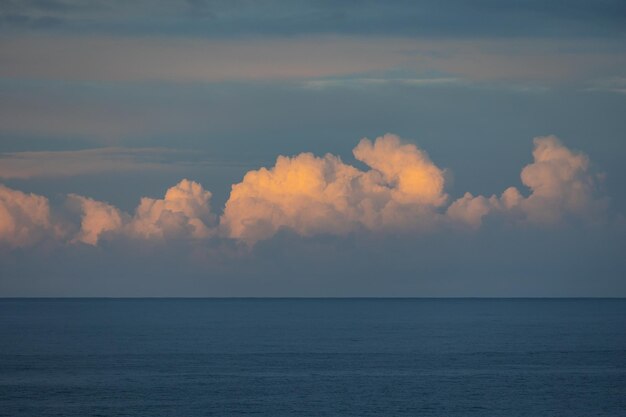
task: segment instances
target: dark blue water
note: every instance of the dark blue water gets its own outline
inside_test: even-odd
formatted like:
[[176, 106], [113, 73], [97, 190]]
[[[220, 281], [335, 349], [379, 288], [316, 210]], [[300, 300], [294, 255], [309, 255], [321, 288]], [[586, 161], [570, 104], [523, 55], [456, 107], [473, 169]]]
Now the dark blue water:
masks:
[[319, 299], [9, 300], [0, 300], [0, 416], [233, 416], [240, 415], [289, 416], [626, 416], [626, 300], [547, 300]]

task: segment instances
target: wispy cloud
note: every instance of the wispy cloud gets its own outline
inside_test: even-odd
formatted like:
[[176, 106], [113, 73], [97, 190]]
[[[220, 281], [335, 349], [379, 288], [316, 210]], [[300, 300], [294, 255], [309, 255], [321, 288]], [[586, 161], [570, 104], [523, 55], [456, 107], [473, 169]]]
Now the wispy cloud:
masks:
[[357, 87], [384, 86], [392, 84], [414, 86], [433, 86], [463, 83], [460, 79], [451, 77], [419, 78], [406, 78], [362, 77], [355, 77], [353, 78], [334, 78], [307, 80], [302, 83], [305, 88], [320, 89], [342, 87]]
[[588, 77], [604, 72], [620, 75], [626, 61], [621, 42], [605, 41], [600, 49], [594, 41], [534, 39], [506, 40], [425, 39], [375, 37], [364, 38], [333, 36], [245, 39], [197, 39], [117, 37], [19, 36], [3, 38], [0, 43], [0, 77], [19, 79], [37, 79], [83, 81], [139, 82], [156, 81], [189, 82], [218, 82], [238, 80], [303, 80], [405, 69], [415, 73], [442, 74], [439, 78], [456, 78], [481, 81], [493, 80], [558, 82]]
[[612, 77], [602, 79], [594, 80], [590, 82], [590, 86], [585, 90], [589, 91], [601, 91], [612, 92], [622, 94], [626, 94], [626, 77]]
[[230, 166], [234, 164], [227, 161], [218, 161], [209, 159], [206, 155], [193, 151], [178, 150], [162, 148], [121, 148], [103, 148], [69, 151], [35, 151], [4, 153], [0, 153], [0, 178], [9, 179], [23, 179], [43, 177], [62, 177], [113, 172], [127, 172], [153, 170], [158, 171], [171, 171], [192, 166], [202, 166], [211, 165]]
[[176, 2], [160, 0], [128, 0], [121, 2], [101, 0], [23, 0], [4, 2], [0, 11], [0, 28], [6, 31], [25, 31], [85, 33], [122, 33], [136, 35], [152, 35], [165, 33], [177, 36], [227, 37], [247, 35], [266, 36], [331, 33], [358, 34], [388, 34], [408, 36], [547, 36], [612, 36], [624, 34], [624, 4], [618, 0], [605, 0], [601, 2], [571, 1], [565, 3], [530, 0], [470, 2], [456, 1], [443, 2], [434, 0], [377, 2], [360, 2], [356, 8], [354, 1], [299, 1], [277, 0], [267, 2], [247, 1], [196, 1]]

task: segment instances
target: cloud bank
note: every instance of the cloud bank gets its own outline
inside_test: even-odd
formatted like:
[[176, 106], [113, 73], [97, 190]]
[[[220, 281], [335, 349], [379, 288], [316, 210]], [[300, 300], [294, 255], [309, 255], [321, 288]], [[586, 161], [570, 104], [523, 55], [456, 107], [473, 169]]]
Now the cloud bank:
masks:
[[279, 156], [273, 167], [249, 171], [240, 183], [234, 185], [219, 220], [210, 207], [211, 194], [198, 183], [187, 179], [168, 189], [162, 199], [143, 197], [134, 213], [126, 213], [107, 203], [74, 194], [68, 196], [68, 206], [80, 214], [73, 228], [52, 216], [48, 198], [0, 186], [0, 241], [11, 247], [29, 246], [45, 239], [56, 239], [72, 244], [98, 245], [103, 239], [122, 238], [149, 241], [227, 239], [251, 245], [270, 238], [284, 228], [302, 236], [341, 235], [362, 231], [373, 233], [432, 233], [452, 229], [478, 229], [486, 216], [496, 216], [513, 225], [543, 227], [571, 222], [592, 223], [606, 218], [607, 200], [599, 195], [596, 176], [591, 173], [588, 156], [567, 148], [555, 136], [539, 137], [534, 140], [533, 162], [521, 170], [521, 182], [529, 190], [528, 194], [510, 186], [498, 196], [474, 196], [469, 192], [451, 203], [445, 189], [445, 170], [437, 166], [424, 151], [392, 134], [386, 134], [373, 141], [363, 138], [353, 150], [353, 156], [367, 167], [361, 169], [343, 162], [340, 157], [330, 154], [320, 157], [305, 152], [292, 157]]

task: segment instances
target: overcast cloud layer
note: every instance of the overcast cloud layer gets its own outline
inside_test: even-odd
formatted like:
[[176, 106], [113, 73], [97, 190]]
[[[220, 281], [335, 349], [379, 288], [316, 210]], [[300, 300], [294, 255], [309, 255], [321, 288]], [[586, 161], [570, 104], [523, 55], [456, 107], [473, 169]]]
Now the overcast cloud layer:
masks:
[[469, 3], [457, 0], [442, 2], [436, 0], [371, 2], [337, 1], [288, 1], [284, 0], [261, 2], [249, 0], [235, 2], [208, 0], [173, 2], [137, 0], [118, 2], [105, 1], [45, 0], [9, 1], [2, 4], [2, 22], [4, 31], [21, 30], [79, 32], [117, 32], [139, 35], [161, 33], [192, 36], [277, 35], [336, 33], [365, 35], [389, 33], [416, 36], [518, 36], [533, 33], [537, 36], [613, 36], [625, 34], [626, 8], [622, 1], [612, 0], [592, 3], [580, 0], [563, 2], [531, 0], [510, 2], [482, 0]]

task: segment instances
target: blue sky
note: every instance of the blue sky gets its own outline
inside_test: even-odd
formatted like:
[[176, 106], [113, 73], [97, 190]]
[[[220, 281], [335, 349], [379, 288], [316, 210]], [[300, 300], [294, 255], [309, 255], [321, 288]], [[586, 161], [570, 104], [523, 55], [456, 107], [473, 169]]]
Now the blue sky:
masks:
[[339, 2], [203, 2], [0, 1], [0, 185], [0, 296], [626, 296], [625, 238], [626, 122], [626, 6], [619, 1]]

